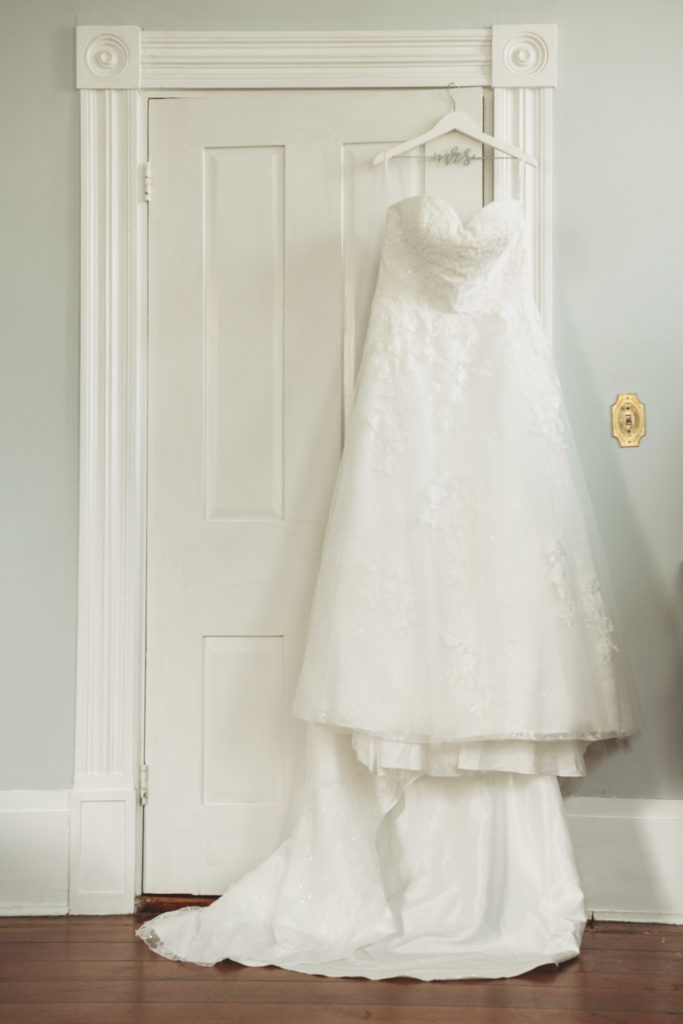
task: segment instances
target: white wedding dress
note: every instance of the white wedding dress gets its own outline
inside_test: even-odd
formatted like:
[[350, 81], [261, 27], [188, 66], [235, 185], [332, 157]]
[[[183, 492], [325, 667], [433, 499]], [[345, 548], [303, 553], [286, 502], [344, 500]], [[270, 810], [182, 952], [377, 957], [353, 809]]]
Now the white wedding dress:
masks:
[[637, 729], [636, 701], [625, 675], [604, 597], [557, 376], [530, 290], [521, 204], [515, 200], [495, 200], [463, 226], [455, 210], [436, 196], [415, 196], [388, 208], [380, 271], [354, 405], [328, 526], [293, 713], [309, 722], [306, 777], [292, 831], [279, 848], [210, 906], [167, 912], [142, 925], [137, 934], [161, 955], [208, 965], [224, 959], [335, 976], [446, 978], [508, 976], [577, 955], [586, 919], [556, 776], [584, 774], [583, 750], [592, 740], [632, 735]]

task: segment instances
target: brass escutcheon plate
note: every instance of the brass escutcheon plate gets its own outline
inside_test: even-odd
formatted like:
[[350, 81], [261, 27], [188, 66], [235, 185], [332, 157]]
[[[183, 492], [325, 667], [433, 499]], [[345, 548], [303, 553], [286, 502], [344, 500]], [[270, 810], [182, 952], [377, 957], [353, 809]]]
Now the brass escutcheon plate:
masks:
[[645, 409], [643, 404], [635, 393], [619, 394], [615, 403], [611, 406], [612, 416], [612, 433], [622, 447], [637, 447], [645, 433]]

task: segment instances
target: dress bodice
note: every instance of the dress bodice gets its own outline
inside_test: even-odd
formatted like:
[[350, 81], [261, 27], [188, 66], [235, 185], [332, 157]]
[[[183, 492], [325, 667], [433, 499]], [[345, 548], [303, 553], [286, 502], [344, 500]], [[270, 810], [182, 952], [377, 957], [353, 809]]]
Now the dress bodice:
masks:
[[443, 199], [432, 195], [417, 195], [392, 204], [387, 214], [378, 284], [378, 294], [417, 306], [447, 312], [489, 313], [506, 303], [529, 293], [523, 212], [519, 201], [512, 199], [497, 200], [481, 208], [465, 226], [455, 209]]

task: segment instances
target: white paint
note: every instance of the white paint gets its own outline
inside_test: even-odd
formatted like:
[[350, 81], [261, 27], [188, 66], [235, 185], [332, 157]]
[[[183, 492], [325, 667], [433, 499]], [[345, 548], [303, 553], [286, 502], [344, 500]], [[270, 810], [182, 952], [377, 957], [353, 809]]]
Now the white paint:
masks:
[[[140, 874], [137, 844], [141, 820], [136, 808], [136, 776], [141, 757], [141, 728], [144, 658], [145, 511], [146, 493], [146, 206], [141, 185], [146, 148], [146, 103], [136, 90], [81, 91], [81, 218], [82, 240], [81, 287], [81, 387], [78, 629], [74, 785], [71, 796], [70, 909], [87, 914], [132, 911]], [[89, 803], [113, 803], [109, 814], [101, 810], [99, 822], [105, 844], [124, 858], [110, 872], [100, 893], [92, 883], [99, 867], [84, 858], [99, 856]]]
[[557, 85], [557, 26], [544, 24], [521, 26], [513, 23], [512, 25], [493, 25], [491, 43], [491, 79], [493, 87], [522, 87], [532, 84], [536, 87], [551, 87]]
[[138, 26], [78, 26], [76, 30], [77, 72], [77, 89], [137, 89], [140, 83], [140, 42], [141, 32]]
[[418, 30], [324, 32], [320, 31], [286, 32], [182, 32], [142, 31], [136, 26], [79, 26], [77, 30], [77, 88], [246, 88], [369, 87], [377, 85], [379, 76], [384, 86], [445, 85], [457, 67], [459, 86], [491, 85], [495, 87], [548, 86], [556, 85], [556, 26], [537, 24], [533, 25], [504, 25], [466, 31]]
[[[145, 112], [143, 95], [104, 90], [82, 95], [83, 178], [82, 378], [81, 541], [79, 654], [77, 771], [73, 818], [75, 834], [79, 831], [80, 806], [98, 772], [103, 772], [111, 790], [99, 799], [125, 803], [125, 870], [111, 870], [114, 887], [125, 878], [124, 889], [113, 901], [110, 893], [87, 893], [78, 876], [93, 877], [75, 856], [72, 862], [74, 906], [85, 912], [107, 912], [105, 907], [132, 910], [135, 882], [135, 774], [140, 753], [137, 734], [141, 696], [143, 542], [145, 441], [144, 436], [145, 351], [144, 334], [144, 212], [136, 201], [144, 157]], [[608, 835], [644, 836], [651, 863], [636, 858], [625, 877], [625, 892], [610, 893], [601, 901], [599, 888], [610, 875], [608, 858], [601, 876], [591, 867], [605, 839], [599, 817], [579, 816], [581, 824], [572, 825], [587, 892], [594, 892], [598, 915], [664, 915], [666, 919], [680, 919], [680, 904], [671, 880], [681, 876], [680, 814], [672, 819], [618, 818], [618, 825], [603, 824]], [[533, 88], [531, 117], [522, 92], [495, 90], [495, 131], [540, 155], [548, 149], [550, 137], [550, 95]], [[550, 164], [545, 158], [546, 174], [529, 209], [535, 217], [535, 232], [548, 231]], [[121, 837], [120, 813], [115, 806], [110, 817], [112, 848]], [[536, 149], [519, 137], [524, 122], [538, 137]], [[31, 892], [25, 905], [60, 906], [61, 896], [49, 903], [39, 904], [40, 893]], [[617, 861], [621, 860], [620, 843], [611, 844]], [[464, 83], [473, 72], [457, 67]], [[471, 84], [483, 84], [476, 69]], [[651, 852], [662, 848], [663, 863]], [[496, 169], [501, 175], [511, 174], [501, 165]], [[550, 275], [540, 292], [547, 295]], [[7, 876], [7, 887], [15, 891], [12, 878]], [[439, 85], [438, 69], [429, 70]], [[536, 267], [548, 265], [542, 255]], [[105, 517], [104, 495], [110, 498]], [[448, 59], [449, 71], [459, 63]], [[281, 75], [281, 67], [267, 73]]]
[[70, 795], [69, 908], [70, 913], [89, 914], [129, 913], [133, 910], [135, 890], [139, 891], [136, 879], [136, 834], [141, 825], [141, 814], [135, 798], [136, 779], [122, 774], [76, 778], [76, 784]]
[[[239, 146], [211, 147], [204, 150], [203, 210], [204, 226], [203, 256], [205, 301], [205, 396], [204, 424], [206, 515], [208, 519], [281, 519], [283, 515], [282, 451], [283, 447], [284, 256], [285, 232], [284, 146]], [[155, 162], [164, 155], [151, 152]], [[240, 225], [247, 225], [241, 236]]]
[[0, 791], [0, 915], [63, 914], [69, 911], [68, 888], [68, 846], [69, 836], [68, 791], [59, 790], [37, 791]]
[[[675, 386], [682, 374], [677, 280], [683, 209], [676, 201], [683, 137], [674, 137], [659, 159], [660, 139], [676, 121], [678, 97], [683, 93], [683, 66], [677, 49], [683, 27], [683, 5], [657, 0], [652, 5], [612, 0], [597, 4], [582, 0], [551, 7], [539, 0], [513, 0], [496, 14], [511, 22], [559, 21], [561, 86], [556, 95], [556, 348], [585, 466], [606, 536], [628, 644], [646, 704], [646, 728], [639, 743], [602, 761], [582, 784], [580, 793], [674, 797], [683, 795], [683, 746], [680, 742], [681, 706], [676, 575], [680, 546], [683, 475], [670, 471], [679, 462], [680, 404]], [[69, 788], [73, 782], [73, 730], [78, 468], [78, 117], [74, 105], [73, 42], [74, 6], [65, 0], [41, 0], [15, 6], [2, 31], [3, 72], [22, 87], [4, 92], [0, 107], [7, 126], [5, 140], [28, 158], [2, 161], [0, 191], [8, 198], [5, 235], [16, 240], [0, 288], [8, 339], [2, 354], [4, 500], [3, 707], [0, 776], [3, 789]], [[418, 7], [403, 0], [341, 6], [334, 0], [303, 0], [286, 6], [258, 0], [216, 6], [215, 0], [194, 0], [193, 4], [166, 4], [162, 24], [167, 29], [359, 29], [404, 28], [485, 29], [494, 8], [469, 0], [427, 0]], [[618, 391], [639, 386], [645, 388], [651, 431], [642, 452], [623, 453], [609, 436], [605, 413]], [[160, 25], [158, 4], [137, 0], [133, 19], [146, 26]], [[86, 0], [78, 6], [80, 21], [101, 20], [104, 9]], [[104, 16], [131, 20], [130, 6]], [[634, 120], [639, 126], [637, 145], [628, 148]], [[40, 276], [39, 302], [30, 299]]]
[[529, 249], [532, 256], [531, 269], [536, 300], [542, 315], [545, 332], [550, 339], [553, 335], [553, 211], [552, 205], [553, 161], [553, 90], [549, 88], [495, 88], [493, 92], [493, 119], [497, 134], [537, 157], [540, 168], [531, 168], [515, 160], [499, 160], [494, 162], [494, 195], [523, 196], [529, 240]]
[[[72, 801], [71, 898], [84, 913], [132, 909], [135, 892], [141, 884], [140, 816], [135, 805], [135, 787], [142, 754], [140, 739], [143, 670], [146, 465], [146, 242], [145, 164], [146, 112], [145, 93], [132, 89], [97, 89], [82, 91], [82, 248], [81, 471], [78, 658], [76, 725], [76, 776]], [[490, 30], [473, 32], [401, 33], [354, 33], [353, 47], [362, 46], [362, 60], [344, 36], [309, 37], [299, 49], [291, 49], [292, 35], [243, 35], [245, 60], [235, 60], [233, 33], [219, 65], [219, 76], [209, 74], [209, 84], [259, 86], [294, 84], [298, 73], [303, 84], [328, 86], [362, 70], [363, 83], [379, 87], [400, 84], [441, 85], [445, 71], [463, 84], [486, 85], [490, 80]], [[197, 68], [215, 66], [210, 43], [215, 34], [167, 33], [157, 36], [153, 57], [142, 34], [141, 81], [145, 82], [145, 67], [173, 65], [180, 46], [179, 66], [164, 81], [171, 89], [207, 85]], [[87, 888], [92, 871], [80, 858], [97, 846], [81, 839], [83, 806], [93, 798], [92, 789], [99, 790], [98, 800], [116, 805], [107, 818], [111, 849], [124, 850], [124, 862], [99, 893]], [[549, 191], [549, 166], [530, 182], [527, 215], [532, 225], [542, 211], [539, 199]], [[515, 144], [518, 126], [498, 115], [495, 130]], [[540, 134], [528, 148], [543, 153], [548, 119], [533, 121]], [[332, 62], [324, 61], [335, 38], [341, 43]], [[254, 47], [260, 39], [269, 57], [261, 62]], [[272, 43], [277, 41], [278, 57], [272, 64]], [[184, 841], [190, 846], [197, 842], [189, 834]], [[225, 33], [215, 38], [221, 48]], [[150, 794], [154, 769], [150, 765]], [[320, 62], [309, 62], [316, 52]]]
[[286, 761], [286, 739], [283, 721], [288, 710], [285, 701], [284, 637], [243, 637], [204, 637], [203, 716], [203, 759], [202, 804], [207, 805], [247, 804], [263, 806], [283, 804], [285, 797]]
[[[155, 186], [150, 212], [147, 691], [145, 757], [150, 766], [149, 802], [145, 810], [144, 891], [214, 893], [261, 860], [283, 838], [288, 782], [298, 771], [302, 725], [289, 714], [329, 505], [342, 448], [343, 384], [353, 380], [356, 366], [344, 367], [343, 357], [357, 354], [356, 342], [343, 346], [343, 335], [367, 327], [356, 315], [346, 331], [341, 298], [355, 296], [360, 268], [343, 253], [372, 252], [376, 264], [388, 199], [383, 171], [372, 170], [372, 155], [433, 117], [434, 95], [423, 90], [402, 90], [400, 105], [391, 91], [266, 91], [151, 102], [149, 139]], [[482, 203], [482, 164], [474, 162], [455, 176], [442, 166], [396, 161], [396, 176], [413, 190], [446, 193], [467, 219]], [[482, 120], [481, 90], [461, 91], [460, 104]], [[369, 159], [358, 161], [359, 143]]]
[[422, 31], [417, 29], [408, 31], [180, 32], [146, 31], [142, 33], [141, 64], [141, 85], [145, 89], [260, 88], [305, 88], [443, 86], [457, 73], [457, 80], [461, 86], [489, 85], [491, 72], [491, 31], [487, 29], [459, 31]]
[[[570, 797], [565, 805], [588, 911], [601, 920], [683, 923], [683, 801]], [[0, 875], [0, 915], [37, 915], [96, 912], [68, 904], [68, 791], [0, 791], [0, 845], [3, 869]], [[222, 848], [217, 843], [214, 853], [219, 856]], [[101, 876], [97, 884], [109, 882]]]
[[587, 908], [598, 918], [607, 920], [683, 922], [683, 801], [662, 800], [586, 798], [575, 797], [566, 800], [566, 810], [579, 871], [584, 888]]

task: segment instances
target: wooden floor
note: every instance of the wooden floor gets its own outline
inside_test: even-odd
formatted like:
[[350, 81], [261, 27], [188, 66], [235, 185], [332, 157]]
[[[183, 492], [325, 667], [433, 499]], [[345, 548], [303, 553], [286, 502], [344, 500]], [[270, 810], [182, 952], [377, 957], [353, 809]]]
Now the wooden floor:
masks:
[[314, 977], [272, 968], [251, 968], [225, 963], [210, 968], [168, 961], [151, 952], [133, 933], [142, 916], [0, 918], [0, 1024], [267, 1024], [350, 1024], [359, 1020], [373, 1024], [607, 1024], [662, 1024], [683, 1019], [683, 927], [598, 923], [586, 930], [581, 958], [564, 966], [543, 968], [522, 977], [498, 981], [453, 981], [428, 983], [406, 979], [375, 981]]

